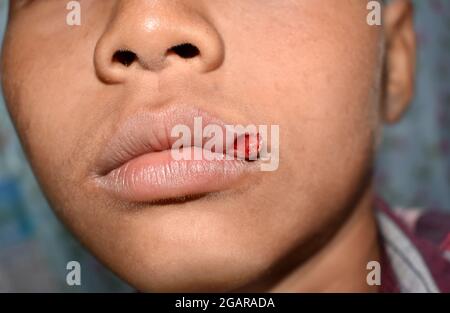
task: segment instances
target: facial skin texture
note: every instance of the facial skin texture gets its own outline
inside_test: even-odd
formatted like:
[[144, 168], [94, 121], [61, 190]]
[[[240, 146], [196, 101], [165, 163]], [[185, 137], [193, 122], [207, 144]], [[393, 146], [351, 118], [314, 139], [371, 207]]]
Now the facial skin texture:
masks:
[[[3, 48], [2, 65], [3, 88], [9, 110], [34, 171], [55, 212], [88, 249], [123, 279], [142, 291], [374, 291], [366, 283], [366, 262], [378, 259], [378, 245], [372, 207], [373, 190], [371, 180], [373, 158], [383, 121], [394, 122], [402, 115], [412, 95], [414, 70], [414, 35], [412, 27], [412, 8], [408, 1], [399, 0], [384, 8], [384, 27], [366, 25], [367, 1], [295, 0], [187, 0], [183, 1], [133, 0], [81, 0], [82, 26], [66, 26], [66, 1], [17, 1], [11, 1], [9, 23]], [[234, 124], [280, 124], [280, 163], [278, 171], [253, 173], [230, 189], [185, 202], [162, 204], [134, 203], [116, 199], [95, 184], [93, 177], [93, 163], [112, 134], [125, 119], [133, 114], [158, 110], [173, 102], [188, 103]], [[190, 43], [199, 48], [199, 55], [188, 60], [167, 51], [181, 43]], [[114, 52], [125, 48], [134, 52], [139, 60], [128, 67], [113, 61]]]

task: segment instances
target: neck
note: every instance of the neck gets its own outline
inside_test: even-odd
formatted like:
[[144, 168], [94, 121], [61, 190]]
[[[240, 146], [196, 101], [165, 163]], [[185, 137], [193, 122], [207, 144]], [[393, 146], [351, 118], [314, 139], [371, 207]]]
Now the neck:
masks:
[[378, 286], [368, 286], [366, 279], [369, 272], [366, 268], [369, 261], [379, 261], [379, 251], [377, 229], [373, 206], [373, 197], [372, 188], [368, 187], [366, 192], [334, 235], [318, 250], [310, 257], [276, 279], [271, 279], [272, 283], [265, 283], [254, 287], [263, 292], [377, 292]]

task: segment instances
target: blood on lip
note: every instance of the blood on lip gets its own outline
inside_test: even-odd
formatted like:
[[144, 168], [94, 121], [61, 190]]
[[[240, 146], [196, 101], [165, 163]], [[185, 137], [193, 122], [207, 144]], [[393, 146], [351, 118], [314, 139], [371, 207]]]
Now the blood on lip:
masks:
[[[259, 158], [259, 154], [261, 145], [261, 138], [259, 133], [255, 134], [257, 136], [247, 133], [246, 134], [235, 139], [234, 144], [234, 157], [239, 157], [240, 156], [247, 161], [255, 161]], [[251, 141], [256, 140], [256, 145], [251, 145]], [[239, 143], [242, 143], [243, 140], [244, 147], [239, 147]], [[242, 149], [244, 153], [238, 153], [242, 151]]]

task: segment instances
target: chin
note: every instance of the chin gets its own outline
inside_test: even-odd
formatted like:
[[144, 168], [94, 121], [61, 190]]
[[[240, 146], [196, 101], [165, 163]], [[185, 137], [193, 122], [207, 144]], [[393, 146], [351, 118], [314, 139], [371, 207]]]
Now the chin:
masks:
[[106, 216], [95, 219], [87, 216], [82, 216], [72, 211], [72, 218], [65, 216], [64, 218], [71, 229], [97, 258], [126, 282], [141, 292], [227, 292], [242, 288], [260, 277], [276, 259], [277, 248], [267, 245], [267, 240], [254, 234], [263, 232], [259, 229], [242, 227], [237, 221], [243, 219], [238, 208], [221, 205], [217, 202], [194, 200], [190, 203], [152, 206], [134, 211], [128, 207], [125, 211], [109, 206], [101, 210]]
[[[235, 244], [220, 242], [203, 242], [196, 243], [191, 246], [182, 246], [176, 243], [160, 243], [162, 247], [157, 253], [146, 251], [140, 251], [140, 245], [136, 243], [134, 260], [119, 264], [110, 264], [112, 269], [117, 269], [120, 276], [138, 290], [144, 292], [231, 292], [250, 284], [263, 274], [270, 264], [270, 257], [263, 258], [257, 253], [235, 243]], [[232, 249], [226, 249], [227, 245], [234, 245]]]

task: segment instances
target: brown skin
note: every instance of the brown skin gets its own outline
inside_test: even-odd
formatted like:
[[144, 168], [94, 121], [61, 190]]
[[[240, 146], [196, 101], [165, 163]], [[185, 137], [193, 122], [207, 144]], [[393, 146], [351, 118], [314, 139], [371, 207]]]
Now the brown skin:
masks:
[[[383, 121], [393, 122], [401, 116], [412, 96], [415, 58], [415, 44], [410, 1], [398, 0], [384, 8], [384, 28], [366, 25], [366, 1], [294, 0], [201, 0], [181, 1], [135, 0], [82, 0], [82, 27], [66, 26], [65, 1], [11, 1], [10, 17], [3, 50], [2, 69], [4, 91], [9, 110], [29, 159], [42, 188], [59, 217], [97, 257], [130, 284], [143, 291], [374, 291], [366, 283], [366, 262], [378, 259], [378, 246], [372, 206], [373, 192], [371, 181], [373, 158]], [[94, 161], [118, 124], [134, 113], [160, 109], [169, 101], [197, 102], [201, 108], [234, 124], [280, 124], [280, 165], [278, 171], [256, 173], [232, 189], [183, 203], [160, 205], [124, 202], [110, 196], [93, 182], [92, 169]], [[174, 46], [188, 41], [199, 48], [201, 54], [190, 61], [165, 52]], [[113, 52], [125, 47], [136, 53], [140, 61], [127, 68], [112, 60]]]

